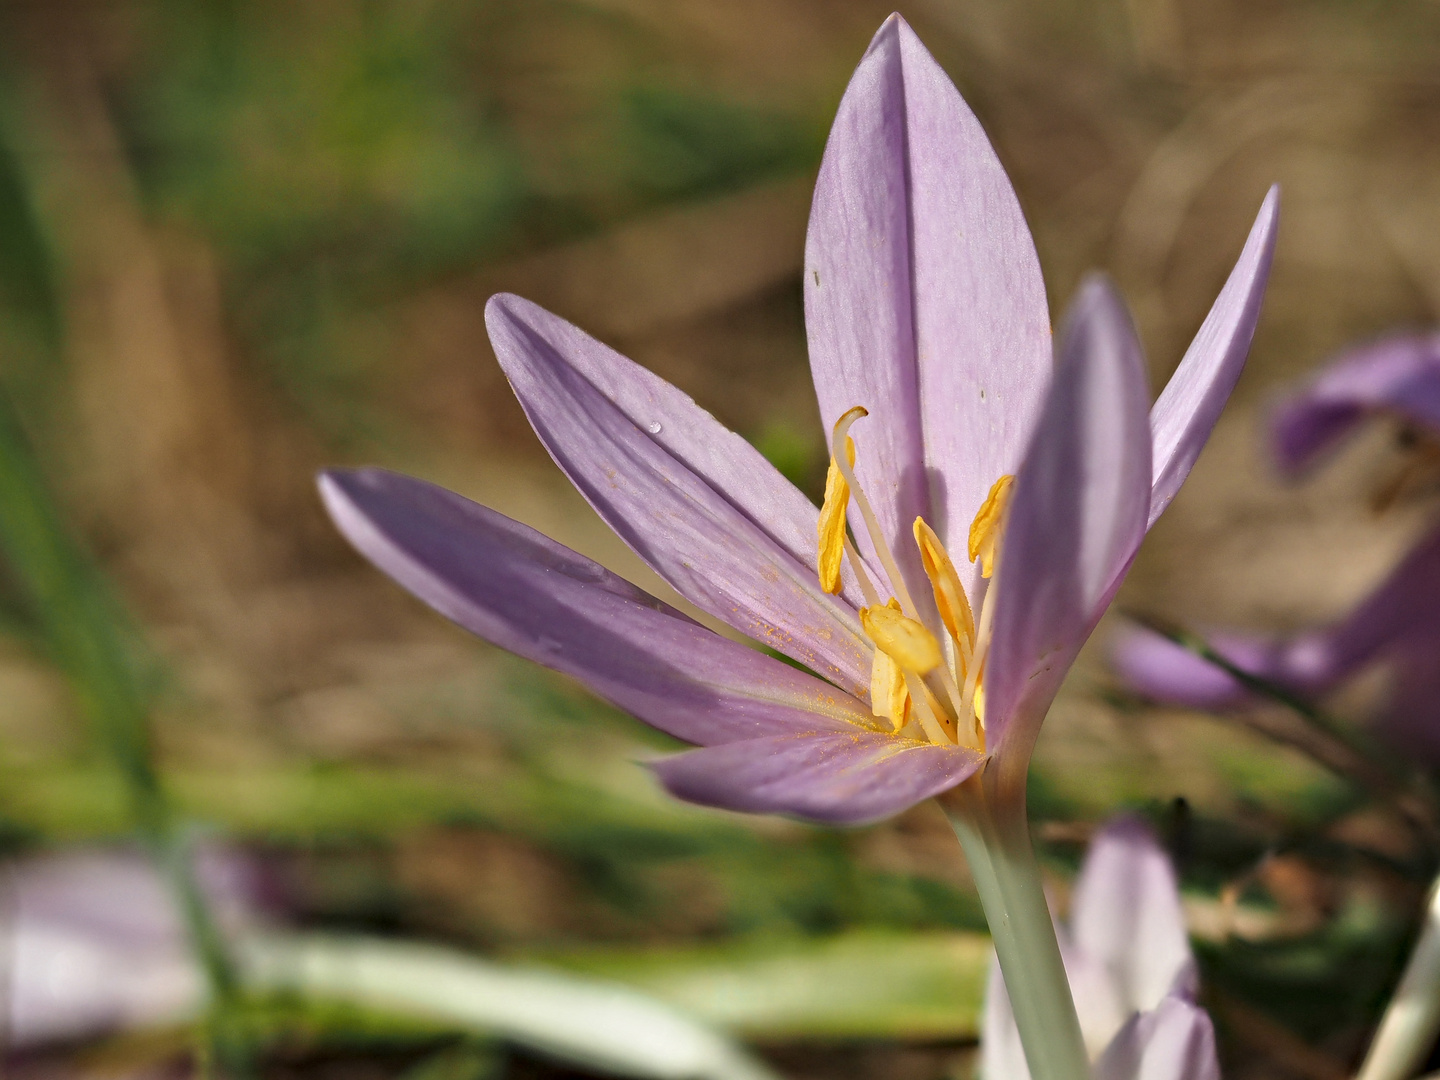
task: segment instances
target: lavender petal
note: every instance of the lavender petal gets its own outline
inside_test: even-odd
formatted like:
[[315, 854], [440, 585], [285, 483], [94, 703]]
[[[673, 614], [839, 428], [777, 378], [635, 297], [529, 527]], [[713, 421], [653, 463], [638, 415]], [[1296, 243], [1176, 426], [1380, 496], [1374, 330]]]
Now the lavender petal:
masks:
[[[914, 593], [924, 595], [918, 555], [905, 539], [915, 516], [932, 517], [924, 474], [924, 452], [915, 357], [909, 199], [906, 170], [905, 87], [900, 58], [898, 18], [891, 15], [876, 34], [849, 83], [834, 120], [817, 179], [807, 233], [803, 286], [809, 351], [822, 422], [827, 433], [841, 415], [858, 404], [871, 413], [853, 429], [858, 452], [854, 473], [872, 501], [888, 546], [894, 550]], [[851, 514], [857, 545], [869, 557], [876, 553], [868, 530]]]
[[1070, 933], [1077, 948], [1106, 966], [1128, 1012], [1152, 1010], [1171, 992], [1193, 996], [1198, 988], [1198, 974], [1190, 947], [1175, 874], [1169, 858], [1159, 846], [1150, 830], [1136, 818], [1123, 816], [1109, 823], [1092, 841], [1072, 894]]
[[1204, 446], [1242, 370], [1260, 314], [1261, 304], [1273, 259], [1278, 214], [1279, 186], [1270, 189], [1232, 272], [1179, 365], [1150, 412], [1154, 446], [1152, 494], [1147, 527], [1152, 526], [1178, 492]]
[[1367, 414], [1389, 412], [1435, 436], [1440, 436], [1440, 333], [1423, 335], [1398, 335], [1346, 352], [1276, 410], [1271, 427], [1273, 451], [1281, 469], [1294, 475], [1313, 465], [1346, 436]]
[[893, 815], [964, 780], [982, 764], [981, 754], [961, 747], [936, 745], [878, 732], [842, 732], [819, 730], [743, 741], [684, 753], [653, 763], [652, 767], [671, 794], [687, 801], [745, 812], [786, 814], [830, 824], [847, 825], [867, 823]]
[[1096, 1080], [1219, 1080], [1220, 1075], [1213, 1025], [1205, 1011], [1183, 997], [1173, 996], [1164, 999], [1154, 1011], [1135, 1015], [1117, 1035], [1096, 1063], [1092, 1072]]
[[[916, 596], [928, 596], [909, 535], [914, 517], [923, 515], [952, 545], [959, 542], [993, 481], [1016, 467], [1039, 410], [1051, 367], [1047, 306], [1037, 256], [1012, 187], [982, 128], [943, 71], [902, 18], [892, 15], [875, 35], [840, 104], [817, 182], [807, 241], [804, 287], [812, 366], [824, 424], [830, 425], [851, 406], [864, 405], [872, 416], [853, 430], [860, 452], [856, 470]], [[855, 522], [861, 550], [872, 550], [867, 532]], [[973, 572], [967, 564], [961, 570], [968, 588]]]
[[[763, 472], [757, 465], [750, 504], [743, 508], [711, 484], [711, 479], [744, 489], [753, 460], [726, 438], [703, 450], [688, 438], [678, 441], [689, 459], [712, 471], [708, 480], [662, 442], [652, 430], [642, 404], [651, 398], [673, 408], [681, 398], [675, 391], [658, 392], [656, 380], [571, 325], [518, 298], [499, 295], [486, 306], [486, 321], [497, 355], [534, 428], [551, 455], [592, 506], [635, 552], [690, 601], [746, 634], [795, 659], [861, 697], [868, 694], [871, 649], [864, 638], [853, 605], [820, 589], [813, 558], [799, 558], [749, 515], [770, 509]], [[694, 411], [672, 421], [703, 440], [712, 436]], [[733, 450], [735, 475], [716, 468], [717, 460]], [[791, 521], [778, 531], [794, 543], [798, 523]], [[587, 372], [598, 375], [610, 394], [592, 381]], [[817, 513], [812, 506], [808, 523], [812, 536]]]
[[[1345, 617], [1327, 627], [1298, 634], [1286, 639], [1222, 632], [1206, 636], [1212, 648], [1243, 671], [1305, 696], [1319, 696], [1386, 655], [1422, 653], [1440, 634], [1440, 529], [1432, 529], [1369, 595]], [[1201, 709], [1222, 710], [1250, 704], [1254, 697], [1227, 673], [1204, 658], [1148, 629], [1130, 626], [1118, 632], [1111, 643], [1111, 660], [1122, 680], [1135, 691], [1152, 700]]]
[[[1015, 193], [985, 133], [957, 90], [905, 21], [893, 15], [876, 35], [846, 94], [835, 123], [817, 187], [807, 251], [806, 301], [817, 389], [827, 423], [854, 404], [885, 408], [885, 437], [894, 448], [868, 485], [899, 492], [891, 534], [907, 535], [914, 513], [924, 513], [942, 536], [960, 537], [996, 479], [1015, 470], [1038, 415], [1052, 367], [1048, 311], [1038, 259]], [[961, 567], [967, 589], [974, 571]], [[918, 461], [912, 440], [923, 439]]]
[[[1128, 689], [1152, 701], [1202, 710], [1223, 711], [1250, 703], [1253, 698], [1231, 675], [1193, 651], [1148, 628], [1130, 625], [1117, 630], [1110, 640], [1110, 660], [1117, 674]], [[1208, 639], [1211, 646], [1228, 660], [1249, 673], [1261, 677], [1273, 677], [1276, 672], [1277, 643], [1229, 635]]]
[[997, 572], [994, 625], [986, 676], [987, 728], [992, 747], [1017, 736], [1031, 740], [1068, 667], [1115, 592], [1144, 535], [1148, 515], [1151, 475], [1151, 441], [1143, 357], [1123, 305], [1107, 282], [1093, 278], [1084, 284], [1067, 320], [1056, 377], [1036, 433], [1017, 478]]
[[861, 703], [822, 681], [714, 633], [584, 557], [517, 522], [436, 486], [380, 469], [324, 472], [320, 488], [334, 522], [361, 553], [432, 608], [492, 643], [580, 680], [602, 697], [657, 728], [691, 743], [708, 745], [796, 731], [863, 732], [874, 722]]

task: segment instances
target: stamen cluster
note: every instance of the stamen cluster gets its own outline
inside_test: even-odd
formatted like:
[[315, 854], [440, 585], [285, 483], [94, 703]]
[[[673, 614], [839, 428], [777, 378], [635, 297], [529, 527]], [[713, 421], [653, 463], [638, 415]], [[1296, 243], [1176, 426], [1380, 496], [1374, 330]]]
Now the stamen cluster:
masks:
[[[818, 573], [821, 585], [831, 595], [840, 592], [842, 564], [847, 556], [867, 604], [859, 613], [863, 630], [874, 646], [870, 691], [872, 714], [889, 721], [896, 734], [916, 724], [914, 735], [942, 745], [962, 745], [985, 750], [984, 703], [984, 669], [993, 618], [993, 585], [984, 589], [978, 626], [965, 588], [942, 541], [923, 517], [915, 517], [913, 532], [925, 574], [930, 582], [943, 633], [927, 625], [910, 593], [878, 521], [854, 474], [856, 447], [848, 431], [855, 421], [869, 414], [865, 408], [856, 405], [835, 423], [824, 501], [818, 521]], [[979, 561], [981, 579], [990, 581], [998, 565], [999, 543], [1014, 477], [1006, 474], [996, 481], [974, 519], [967, 539], [970, 562]], [[847, 509], [852, 498], [895, 594], [884, 601], [846, 533]]]

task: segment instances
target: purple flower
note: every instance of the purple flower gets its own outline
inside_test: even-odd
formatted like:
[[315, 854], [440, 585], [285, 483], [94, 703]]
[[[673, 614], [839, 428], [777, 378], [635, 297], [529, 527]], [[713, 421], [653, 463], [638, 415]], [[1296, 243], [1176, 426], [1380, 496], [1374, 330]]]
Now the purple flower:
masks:
[[1440, 439], [1440, 332], [1423, 335], [1400, 334], [1342, 353], [1306, 386], [1278, 407], [1272, 423], [1273, 450], [1281, 469], [1296, 474], [1317, 462], [1369, 415], [1388, 412]]
[[[1168, 858], [1143, 822], [1123, 816], [1107, 825], [1094, 839], [1073, 889], [1069, 926], [1057, 928], [1066, 971], [1095, 1075], [1103, 1080], [1218, 1080], [1214, 1035], [1209, 1018], [1194, 1001], [1199, 979], [1186, 932], [1176, 880]], [[992, 965], [983, 1022], [981, 1074], [984, 1080], [1029, 1080], [1030, 1075], [999, 967]]]
[[538, 306], [507, 294], [491, 298], [486, 321], [496, 353], [535, 430], [559, 466], [612, 528], [689, 602], [815, 673], [810, 674], [724, 638], [527, 527], [426, 483], [377, 470], [326, 472], [319, 484], [334, 521], [362, 553], [431, 606], [492, 642], [577, 678], [605, 699], [698, 748], [655, 763], [659, 779], [681, 799], [844, 824], [879, 819], [959, 783], [992, 759], [1020, 782], [1043, 715], [1073, 657], [1110, 600], [1146, 531], [1184, 481], [1238, 375], [1252, 335], [1272, 254], [1277, 194], [1268, 196], [1236, 267], [1162, 398], [1149, 410], [1143, 360], [1126, 312], [1105, 282], [1087, 282], [1067, 319], [1052, 380], [1052, 340], [1039, 264], [1014, 192], [978, 121], [906, 23], [893, 15], [876, 34], [841, 103], [817, 181], [803, 272], [807, 330], [820, 412], [836, 450], [821, 514], [756, 451], [673, 387]]
[[[1210, 646], [1241, 670], [1308, 698], [1319, 698], [1378, 662], [1388, 662], [1392, 671], [1388, 692], [1374, 720], [1377, 731], [1395, 747], [1440, 762], [1440, 644], [1440, 528], [1427, 535], [1368, 597], [1335, 624], [1279, 638], [1221, 632], [1209, 638]], [[1130, 625], [1117, 633], [1111, 643], [1111, 659], [1119, 675], [1130, 688], [1151, 700], [1211, 711], [1224, 711], [1256, 705], [1257, 697], [1221, 669], [1190, 650], [1150, 630]]]
[[[205, 997], [204, 980], [171, 890], [151, 859], [138, 851], [94, 850], [45, 855], [14, 862], [0, 880], [0, 956], [5, 957], [0, 984], [0, 1023], [14, 1047], [90, 1037], [121, 1028], [185, 1022], [199, 1010]], [[229, 937], [256, 926], [261, 913], [263, 885], [255, 867], [232, 851], [203, 849], [197, 869], [212, 909]]]
[[[1264, 636], [1222, 631], [1209, 638], [1212, 647], [1240, 669], [1306, 697], [1319, 698], [1377, 663], [1388, 662], [1391, 676], [1387, 695], [1375, 718], [1376, 730], [1395, 747], [1440, 763], [1440, 601], [1440, 530], [1438, 526], [1424, 537], [1373, 592], [1344, 617], [1328, 625], [1284, 636]], [[1400, 335], [1344, 353], [1276, 410], [1272, 424], [1273, 447], [1281, 468], [1294, 474], [1312, 465], [1370, 414], [1393, 414], [1440, 439], [1440, 336]], [[1120, 676], [1132, 689], [1153, 700], [1215, 711], [1255, 705], [1255, 697], [1224, 671], [1184, 647], [1144, 628], [1126, 627], [1112, 641], [1112, 660]]]

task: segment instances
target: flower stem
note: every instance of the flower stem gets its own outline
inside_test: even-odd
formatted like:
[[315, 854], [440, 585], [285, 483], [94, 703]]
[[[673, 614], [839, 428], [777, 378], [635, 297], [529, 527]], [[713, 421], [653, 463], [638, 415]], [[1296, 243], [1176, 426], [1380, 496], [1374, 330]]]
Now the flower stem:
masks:
[[1029, 1068], [1034, 1080], [1088, 1080], [1090, 1066], [1028, 830], [1023, 793], [1003, 796], [985, 785], [983, 774], [958, 787], [943, 807], [965, 853], [983, 905]]
[[1440, 880], [1431, 889], [1420, 935], [1400, 982], [1383, 1017], [1366, 1057], [1357, 1075], [1358, 1080], [1405, 1080], [1417, 1072], [1433, 1044], [1440, 1025]]

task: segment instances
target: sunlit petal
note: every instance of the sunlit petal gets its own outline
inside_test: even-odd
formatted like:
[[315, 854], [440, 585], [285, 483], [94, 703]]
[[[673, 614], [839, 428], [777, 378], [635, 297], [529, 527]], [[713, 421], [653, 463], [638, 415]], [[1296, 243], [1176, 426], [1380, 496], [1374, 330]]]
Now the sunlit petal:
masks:
[[1150, 412], [1154, 448], [1152, 493], [1147, 527], [1153, 524], [1178, 492], [1204, 446], [1242, 370], [1254, 334], [1273, 257], [1278, 217], [1279, 187], [1270, 188], [1237, 263], [1184, 357]]
[[833, 824], [858, 824], [885, 818], [962, 781], [980, 767], [981, 754], [963, 747], [938, 745], [906, 739], [889, 734], [819, 731], [812, 733], [757, 739], [687, 752], [652, 764], [657, 774], [672, 794], [690, 801], [739, 811], [787, 814]]
[[1145, 532], [1151, 479], [1149, 411], [1142, 354], [1124, 307], [1106, 282], [1093, 278], [1084, 285], [1067, 321], [1055, 382], [1035, 436], [1016, 481], [996, 579], [995, 624], [986, 677], [987, 726], [993, 738], [1009, 739], [1016, 725], [1034, 728], [1071, 661], [1114, 593]]
[[321, 477], [321, 490], [336, 525], [360, 551], [412, 593], [465, 628], [510, 651], [579, 679], [602, 697], [677, 738], [704, 745], [798, 730], [850, 730], [875, 724], [861, 703], [820, 680], [722, 637], [580, 555], [521, 524], [434, 485], [381, 470], [331, 471]]

